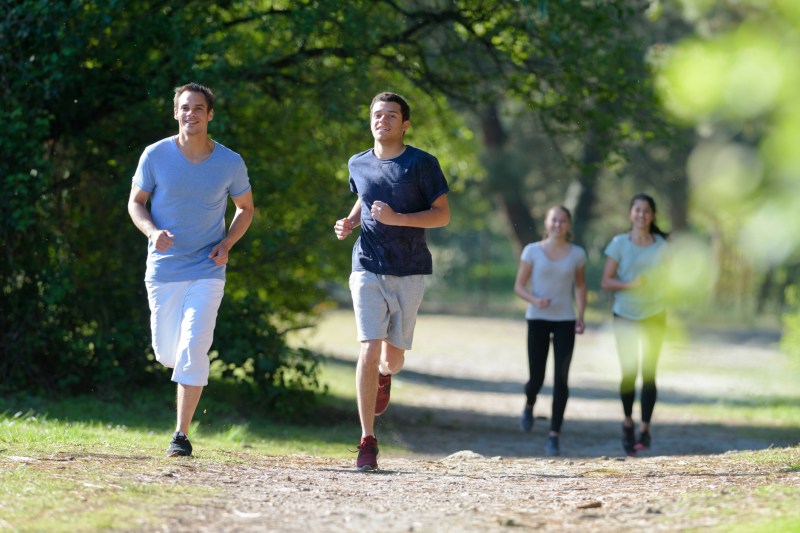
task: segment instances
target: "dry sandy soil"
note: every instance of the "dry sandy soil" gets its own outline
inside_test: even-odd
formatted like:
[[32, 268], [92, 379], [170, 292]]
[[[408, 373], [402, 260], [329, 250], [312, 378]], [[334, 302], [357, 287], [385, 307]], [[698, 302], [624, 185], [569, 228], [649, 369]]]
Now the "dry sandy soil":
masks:
[[[524, 322], [430, 316], [420, 318], [414, 350], [408, 353], [406, 369], [393, 380], [393, 402], [377, 427], [379, 442], [403, 444], [413, 451], [409, 456], [382, 454], [377, 473], [361, 473], [354, 470], [354, 461], [304, 457], [263, 457], [239, 466], [215, 467], [182, 460], [162, 476], [166, 482], [194, 483], [223, 488], [223, 495], [207, 505], [176, 509], [163, 531], [379, 531], [383, 532], [512, 531], [667, 531], [732, 526], [744, 504], [750, 519], [772, 513], [750, 499], [755, 489], [768, 484], [791, 487], [795, 491], [773, 497], [796, 498], [800, 480], [800, 448], [792, 449], [794, 467], [740, 460], [744, 451], [796, 445], [800, 439], [799, 428], [761, 427], [740, 420], [721, 423], [684, 413], [685, 406], [732, 398], [746, 402], [763, 394], [767, 382], [773, 394], [796, 389], [796, 381], [785, 373], [786, 359], [771, 347], [775, 336], [751, 334], [670, 343], [663, 354], [659, 401], [653, 425], [654, 448], [636, 458], [624, 458], [619, 438], [620, 408], [616, 393], [618, 371], [613, 340], [605, 327], [594, 328], [578, 339], [571, 379], [571, 396], [562, 435], [562, 457], [544, 457], [550, 401], [548, 381], [536, 407], [537, 420], [533, 432], [524, 435], [517, 428], [517, 415], [524, 400], [521, 391], [528, 374], [524, 353]], [[331, 355], [335, 364], [352, 365], [355, 349], [351, 318], [343, 312], [329, 319], [304, 342]], [[359, 435], [354, 427], [354, 447]]]

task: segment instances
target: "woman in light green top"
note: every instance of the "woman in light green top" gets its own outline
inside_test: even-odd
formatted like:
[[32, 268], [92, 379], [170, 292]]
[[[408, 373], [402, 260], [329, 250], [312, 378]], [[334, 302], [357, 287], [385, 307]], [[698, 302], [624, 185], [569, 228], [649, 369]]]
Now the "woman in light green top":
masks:
[[[656, 380], [656, 368], [663, 341], [666, 315], [663, 295], [664, 283], [659, 273], [663, 260], [668, 234], [660, 230], [655, 222], [656, 206], [653, 198], [645, 194], [637, 194], [631, 201], [629, 213], [631, 228], [629, 232], [615, 236], [605, 249], [606, 261], [600, 287], [614, 293], [614, 329], [622, 373], [620, 392], [624, 412], [623, 433], [623, 447], [628, 456], [635, 456], [637, 451], [650, 449], [650, 421], [657, 397]], [[640, 362], [642, 379], [640, 436], [636, 440], [632, 413], [635, 396], [635, 388]]]

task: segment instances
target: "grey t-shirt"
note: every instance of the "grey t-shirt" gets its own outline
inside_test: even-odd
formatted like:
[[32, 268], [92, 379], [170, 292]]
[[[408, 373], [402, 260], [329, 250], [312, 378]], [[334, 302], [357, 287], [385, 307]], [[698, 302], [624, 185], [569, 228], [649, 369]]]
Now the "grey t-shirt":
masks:
[[186, 281], [200, 279], [225, 279], [225, 266], [218, 266], [208, 257], [213, 247], [223, 239], [226, 233], [225, 218], [228, 196], [236, 198], [251, 189], [246, 167], [240, 155], [216, 142], [212, 154], [205, 161], [195, 164], [189, 162], [177, 147], [174, 137], [169, 137], [147, 147], [141, 157], [133, 179], [134, 184], [150, 195], [152, 219], [157, 228], [169, 230], [174, 236], [174, 244], [164, 252], [157, 251], [153, 243], [149, 242], [145, 280], [163, 282]]
[[542, 248], [541, 242], [527, 244], [521, 255], [521, 260], [532, 265], [531, 282], [531, 293], [538, 298], [547, 298], [551, 300], [549, 306], [542, 308], [537, 307], [529, 303], [526, 312], [526, 319], [530, 320], [537, 319], [556, 321], [575, 320], [574, 295], [576, 271], [586, 263], [586, 252], [579, 246], [572, 244], [568, 253], [563, 257], [557, 260], [550, 259]]

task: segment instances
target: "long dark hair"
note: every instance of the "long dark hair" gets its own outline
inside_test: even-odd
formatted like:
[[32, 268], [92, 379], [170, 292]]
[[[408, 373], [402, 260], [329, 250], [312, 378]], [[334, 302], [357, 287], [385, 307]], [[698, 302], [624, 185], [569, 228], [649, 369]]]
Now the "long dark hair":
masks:
[[659, 235], [666, 240], [670, 234], [660, 229], [656, 223], [655, 214], [656, 216], [656, 205], [655, 201], [651, 196], [644, 193], [637, 193], [631, 200], [629, 207], [629, 212], [637, 200], [639, 200], [647, 202], [653, 212], [654, 217], [650, 225], [649, 231], [651, 235]]

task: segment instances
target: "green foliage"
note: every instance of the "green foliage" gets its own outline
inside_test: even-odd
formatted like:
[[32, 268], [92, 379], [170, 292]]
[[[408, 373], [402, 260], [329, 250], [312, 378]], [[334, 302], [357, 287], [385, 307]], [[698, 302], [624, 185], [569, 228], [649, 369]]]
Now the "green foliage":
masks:
[[[688, 176], [692, 191], [691, 207], [697, 226], [713, 237], [719, 279], [716, 290], [729, 296], [725, 302], [727, 309], [757, 300], [757, 312], [763, 312], [768, 295], [780, 305], [785, 288], [795, 281], [800, 250], [800, 238], [795, 230], [800, 220], [797, 209], [800, 164], [795, 147], [800, 139], [799, 121], [800, 109], [795, 93], [798, 77], [796, 65], [800, 54], [800, 13], [794, 0], [708, 2], [704, 0], [687, 0], [680, 3], [679, 18], [695, 29], [694, 33], [671, 46], [663, 46], [652, 55], [657, 68], [656, 81], [663, 106], [675, 122], [696, 128], [702, 134], [688, 156]], [[786, 317], [788, 338], [783, 343], [785, 347], [797, 342], [793, 311]]]
[[781, 348], [794, 360], [795, 368], [800, 370], [800, 286], [796, 285], [792, 285], [787, 288], [786, 295], [786, 301], [788, 309], [783, 315], [783, 332], [781, 340]]
[[[307, 409], [319, 386], [313, 354], [286, 348], [284, 332], [314, 323], [316, 311], [328, 305], [328, 295], [346, 281], [353, 241], [337, 242], [330, 226], [352, 206], [346, 164], [350, 155], [371, 146], [366, 109], [373, 93], [392, 89], [408, 97], [414, 110], [407, 141], [438, 156], [451, 182], [454, 216], [449, 228], [430, 232], [438, 262], [434, 286], [458, 280], [468, 289], [503, 287], [517, 262], [496, 212], [495, 194], [530, 197], [536, 205], [564, 195], [568, 178], [555, 174], [569, 164], [579, 172], [608, 162], [607, 157], [672, 135], [654, 112], [639, 22], [644, 20], [640, 2], [521, 2], [402, 0], [338, 2], [333, 0], [189, 2], [72, 1], [22, 0], [14, 3], [0, 22], [0, 86], [5, 132], [1, 139], [0, 197], [6, 222], [1, 230], [0, 284], [3, 296], [0, 390], [21, 389], [58, 393], [98, 391], [112, 396], [119, 388], [148, 385], [166, 376], [150, 355], [147, 305], [142, 282], [146, 241], [130, 222], [125, 205], [137, 159], [147, 145], [174, 132], [171, 88], [190, 79], [211, 86], [219, 96], [211, 136], [242, 155], [250, 172], [257, 212], [249, 233], [232, 251], [225, 297], [216, 329], [214, 372], [223, 394], [236, 398], [250, 394], [284, 412]], [[534, 108], [543, 125], [540, 137], [557, 136], [556, 155], [541, 172], [543, 184], [534, 190], [519, 187], [536, 155], [521, 125], [512, 130], [516, 155], [503, 161], [509, 174], [519, 175], [518, 181], [490, 178], [479, 164], [479, 140], [473, 132], [484, 105], [510, 101], [519, 115]], [[582, 142], [597, 150], [597, 158], [581, 157]]]
[[[223, 2], [211, 6], [201, 2], [52, 2], [25, 0], [14, 3], [0, 22], [0, 76], [5, 134], [1, 139], [0, 194], [5, 220], [0, 238], [5, 251], [0, 266], [3, 299], [0, 390], [26, 390], [54, 394], [94, 391], [109, 395], [166, 378], [164, 370], [151, 361], [147, 305], [142, 281], [146, 241], [131, 224], [125, 206], [136, 161], [145, 146], [174, 132], [171, 88], [190, 79], [212, 86], [219, 95], [212, 136], [243, 155], [251, 175], [257, 212], [252, 228], [232, 252], [226, 293], [215, 336], [216, 376], [235, 397], [250, 393], [285, 413], [309, 408], [311, 393], [320, 391], [313, 354], [286, 348], [283, 332], [313, 322], [314, 309], [325, 302], [330, 280], [347, 279], [351, 243], [339, 243], [330, 230], [334, 220], [348, 211], [354, 199], [347, 186], [347, 157], [372, 145], [365, 110], [373, 93], [390, 88], [410, 94], [416, 111], [431, 111], [429, 132], [418, 137], [426, 150], [444, 147], [443, 165], [468, 178], [476, 162], [467, 154], [470, 143], [442, 97], [417, 89], [403, 78], [403, 69], [413, 69], [414, 35], [438, 23], [434, 18], [421, 26], [391, 3], [337, 3]], [[397, 47], [407, 47], [405, 60]], [[421, 112], [420, 125], [429, 119]]]
[[760, 270], [794, 261], [800, 248], [800, 239], [794, 230], [798, 222], [796, 181], [800, 166], [795, 147], [800, 137], [797, 120], [800, 110], [794, 90], [797, 84], [797, 61], [800, 56], [800, 18], [795, 2], [788, 0], [773, 0], [765, 2], [720, 2], [718, 6], [696, 1], [686, 1], [685, 15], [698, 20], [698, 36], [686, 39], [661, 52], [658, 82], [663, 103], [675, 120], [702, 128], [703, 138], [689, 158], [689, 174], [696, 196], [695, 207], [714, 229], [728, 236], [747, 256], [750, 263]]

